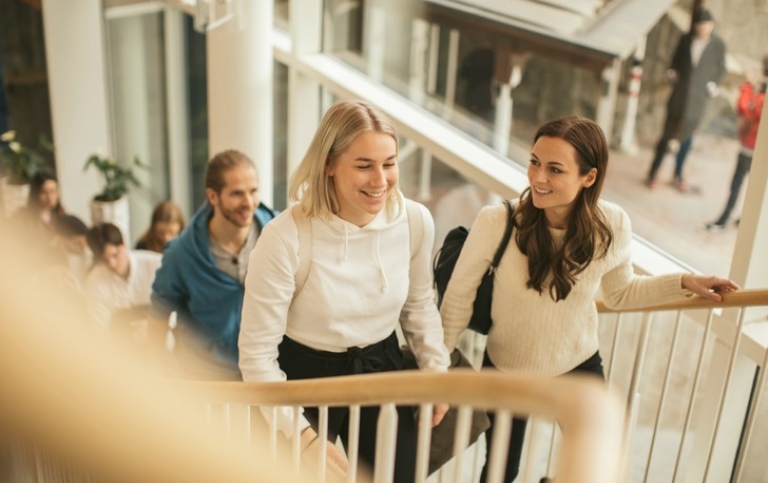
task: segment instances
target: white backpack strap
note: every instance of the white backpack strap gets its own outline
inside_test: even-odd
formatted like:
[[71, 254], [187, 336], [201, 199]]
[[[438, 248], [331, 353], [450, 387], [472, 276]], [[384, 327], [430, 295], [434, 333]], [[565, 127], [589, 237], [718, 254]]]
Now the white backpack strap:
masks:
[[413, 260], [420, 247], [423, 240], [424, 232], [424, 220], [423, 213], [419, 204], [409, 199], [405, 199], [405, 204], [409, 226], [409, 239], [410, 259]]
[[295, 287], [294, 297], [302, 290], [307, 280], [311, 262], [311, 224], [309, 218], [302, 212], [299, 203], [291, 207], [291, 213], [297, 226], [299, 247], [298, 252], [299, 262], [297, 271], [295, 275]]

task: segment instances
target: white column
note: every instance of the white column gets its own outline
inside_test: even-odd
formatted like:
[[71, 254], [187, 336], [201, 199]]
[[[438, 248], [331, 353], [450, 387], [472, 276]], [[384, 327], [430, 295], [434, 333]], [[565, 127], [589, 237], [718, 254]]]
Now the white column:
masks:
[[423, 105], [426, 97], [427, 73], [429, 50], [430, 25], [426, 21], [416, 18], [412, 19], [411, 36], [411, 44], [409, 68], [409, 98], [420, 105]]
[[166, 78], [166, 104], [168, 115], [168, 143], [170, 196], [180, 207], [187, 216], [191, 216], [193, 209], [190, 188], [189, 147], [189, 107], [187, 99], [188, 85], [186, 70], [186, 52], [184, 36], [184, 14], [173, 8], [166, 8], [164, 14]]
[[[156, 39], [146, 39], [144, 25], [145, 15], [134, 15], [109, 21], [109, 35], [111, 50], [111, 76], [114, 140], [114, 157], [119, 164], [131, 165], [135, 156], [147, 164], [152, 164], [152, 151], [150, 147], [150, 125], [149, 86], [147, 62], [148, 45]], [[129, 227], [122, 227], [129, 246], [133, 246], [132, 234], [140, 236], [151, 218], [152, 205], [147, 199], [129, 196], [130, 216]], [[136, 169], [134, 173], [142, 186], [150, 186], [150, 171]]]
[[446, 76], [445, 111], [443, 118], [450, 119], [453, 113], [453, 109], [455, 104], [457, 79], [459, 64], [460, 31], [452, 28], [449, 33], [449, 40], [447, 57]]
[[626, 112], [624, 118], [620, 142], [620, 147], [622, 151], [632, 154], [638, 153], [638, 146], [635, 137], [635, 132], [636, 122], [639, 100], [639, 95], [643, 70], [642, 63], [645, 55], [646, 39], [644, 36], [638, 43], [632, 60], [633, 64], [630, 74], [630, 80], [627, 95], [628, 95]]
[[[307, 77], [300, 72], [295, 64], [289, 65], [288, 116], [288, 141], [287, 151], [289, 180], [291, 175], [302, 159], [318, 126], [322, 108], [321, 104], [319, 83], [315, 80]], [[290, 5], [291, 36], [293, 44], [292, 61], [303, 55], [321, 52], [321, 23], [320, 19], [324, 19], [328, 29], [334, 20], [330, 17], [335, 13], [329, 11], [323, 16], [323, 0], [291, 0]]]
[[493, 147], [505, 157], [509, 157], [510, 134], [513, 121], [513, 103], [512, 92], [521, 82], [524, 68], [532, 54], [528, 52], [515, 52], [506, 50], [496, 51], [496, 64], [494, 75], [494, 79], [500, 89], [496, 98], [493, 140]]
[[601, 126], [610, 144], [611, 141], [614, 121], [615, 107], [618, 92], [619, 76], [621, 60], [616, 57], [611, 65], [603, 70], [601, 77], [601, 96], [598, 102], [596, 118], [596, 122]]
[[765, 249], [768, 243], [768, 109], [763, 108], [760, 125], [751, 168], [746, 189], [743, 211], [739, 228], [730, 275], [733, 280], [745, 287], [755, 288], [768, 286], [768, 273], [765, 269], [768, 265], [768, 253]]
[[207, 69], [208, 91], [209, 155], [228, 149], [238, 149], [253, 159], [259, 172], [259, 191], [262, 202], [272, 206], [273, 198], [273, 69], [272, 44], [273, 2], [236, 0], [234, 19], [213, 30], [207, 32]]
[[386, 12], [379, 6], [369, 2], [366, 6], [364, 13], [365, 18], [363, 27], [364, 37], [364, 50], [367, 63], [368, 75], [378, 81], [382, 81], [384, 72], [386, 39]]
[[509, 155], [509, 143], [513, 112], [513, 101], [511, 93], [513, 87], [510, 82], [499, 85], [498, 95], [496, 99], [493, 146], [499, 153], [506, 157]]
[[[762, 115], [739, 228], [731, 269], [730, 278], [746, 288], [768, 287], [768, 273], [765, 269], [768, 265], [768, 255], [764, 249], [768, 244], [768, 162], [768, 109], [764, 109]], [[756, 365], [745, 356], [739, 355], [736, 360], [732, 382], [726, 397], [718, 431], [719, 437], [713, 450], [712, 463], [706, 482], [727, 481], [733, 464], [738, 441], [738, 435], [745, 419], [745, 409]], [[716, 413], [711, 404], [700, 411], [696, 429], [698, 435], [700, 431], [712, 432]], [[711, 401], [723, 393], [719, 377], [708, 377], [704, 401]], [[729, 349], [718, 343], [710, 366], [716, 374], [718, 366], [723, 372]], [[748, 311], [745, 322], [755, 324], [767, 324], [765, 308], [755, 308]], [[727, 311], [723, 316], [731, 319], [729, 323], [735, 323], [735, 311]], [[698, 445], [692, 452], [694, 458], [702, 453]], [[693, 466], [701, 471], [700, 467]]]
[[56, 146], [56, 165], [62, 193], [62, 202], [67, 210], [87, 222], [90, 217], [88, 207], [90, 200], [101, 189], [95, 171], [85, 173], [81, 170], [88, 156], [98, 150], [109, 154], [111, 150], [110, 121], [107, 97], [102, 6], [101, 0], [42, 0], [48, 80], [54, 141]]

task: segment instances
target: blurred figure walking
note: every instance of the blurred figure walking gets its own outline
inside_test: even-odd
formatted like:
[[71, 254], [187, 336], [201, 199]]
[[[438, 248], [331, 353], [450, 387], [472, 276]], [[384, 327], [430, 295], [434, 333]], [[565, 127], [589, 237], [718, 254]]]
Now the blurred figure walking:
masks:
[[766, 89], [768, 85], [768, 55], [764, 55], [762, 62], [763, 66], [762, 77], [758, 79], [750, 74], [742, 85], [736, 108], [739, 119], [738, 135], [741, 144], [737, 158], [737, 162], [730, 186], [730, 192], [724, 210], [717, 220], [706, 225], [707, 231], [719, 231], [724, 229], [739, 196], [744, 179], [750, 170], [758, 131], [761, 114], [764, 105]]

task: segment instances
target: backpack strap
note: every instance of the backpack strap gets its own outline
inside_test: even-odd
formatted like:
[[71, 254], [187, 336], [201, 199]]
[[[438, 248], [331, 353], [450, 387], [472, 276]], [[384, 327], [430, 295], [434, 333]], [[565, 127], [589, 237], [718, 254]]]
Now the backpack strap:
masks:
[[424, 231], [424, 222], [423, 213], [419, 205], [415, 202], [409, 199], [404, 200], [408, 219], [409, 229], [409, 239], [410, 259], [412, 262], [423, 241]]
[[302, 290], [307, 280], [311, 262], [311, 223], [309, 219], [303, 212], [299, 204], [297, 204], [291, 207], [291, 213], [297, 226], [299, 247], [298, 252], [299, 262], [297, 271], [295, 275], [295, 288], [294, 297]]
[[507, 209], [507, 221], [504, 234], [495, 254], [493, 260], [489, 269], [489, 273], [494, 272], [497, 268], [511, 238], [514, 224], [514, 207], [510, 200], [505, 200], [504, 203]]

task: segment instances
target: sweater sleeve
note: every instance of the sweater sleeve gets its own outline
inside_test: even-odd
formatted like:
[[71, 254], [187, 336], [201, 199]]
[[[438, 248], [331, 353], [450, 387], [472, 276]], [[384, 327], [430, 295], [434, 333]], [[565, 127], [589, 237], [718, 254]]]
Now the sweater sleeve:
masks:
[[678, 300], [686, 298], [687, 292], [681, 288], [681, 274], [676, 274], [652, 276], [643, 276], [635, 274], [632, 263], [631, 244], [631, 237], [632, 233], [630, 220], [626, 213], [616, 206], [616, 211], [608, 215], [613, 218], [612, 224], [614, 236], [612, 246], [609, 250], [608, 256], [614, 265], [603, 276], [601, 280], [601, 288], [603, 300], [607, 307], [614, 309], [631, 309]]
[[459, 256], [442, 301], [440, 310], [443, 323], [445, 344], [450, 352], [454, 349], [462, 332], [468, 326], [472, 313], [477, 290], [481, 282], [483, 275], [490, 265], [495, 251], [502, 236], [506, 220], [506, 208], [502, 205], [491, 207], [486, 207], [481, 210], [474, 222]]
[[[291, 220], [277, 220], [266, 225], [255, 247], [250, 254], [246, 279], [239, 340], [239, 366], [245, 381], [283, 381], [287, 379], [278, 362], [278, 348], [286, 331], [288, 312], [295, 290], [294, 274], [298, 266], [298, 240], [296, 226]], [[288, 437], [292, 437], [293, 409], [286, 406], [277, 408], [277, 427]], [[270, 420], [269, 408], [262, 408], [265, 419]], [[310, 424], [302, 417], [301, 428]], [[286, 233], [281, 233], [280, 228], [284, 229]]]
[[409, 273], [409, 289], [407, 298], [400, 315], [400, 321], [404, 336], [417, 360], [420, 369], [446, 371], [450, 364], [449, 354], [443, 342], [443, 330], [434, 298], [433, 282], [431, 270], [431, 254], [434, 241], [434, 222], [430, 214], [423, 205], [419, 205], [424, 226], [422, 239], [418, 251], [412, 257]]

